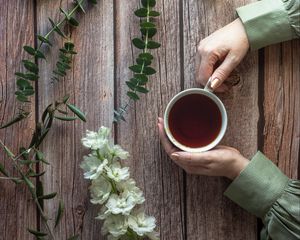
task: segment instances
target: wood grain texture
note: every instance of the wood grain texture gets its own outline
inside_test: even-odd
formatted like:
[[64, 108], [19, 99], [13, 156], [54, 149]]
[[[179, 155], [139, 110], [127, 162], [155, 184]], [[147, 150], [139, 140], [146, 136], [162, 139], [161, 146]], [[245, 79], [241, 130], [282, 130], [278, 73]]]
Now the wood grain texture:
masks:
[[[22, 45], [34, 45], [33, 37], [34, 31], [34, 14], [33, 1], [24, 1], [20, 0], [12, 1], [8, 1], [0, 0], [0, 94], [0, 125], [9, 121], [18, 111], [18, 104], [16, 103], [14, 93], [16, 89], [14, 72], [22, 70], [21, 59], [28, 57], [22, 50]], [[0, 240], [33, 239], [25, 228], [29, 227], [34, 229], [36, 226], [36, 211], [34, 203], [30, 200], [31, 196], [26, 187], [22, 183], [18, 186], [6, 180], [0, 180]], [[32, 107], [32, 114], [28, 119], [8, 128], [0, 130], [0, 139], [12, 150], [17, 154], [19, 147], [29, 145], [28, 141], [31, 137], [34, 124], [34, 110]], [[17, 171], [13, 169], [11, 161], [0, 148], [0, 161], [13, 176], [18, 176]], [[34, 107], [34, 98], [32, 98], [33, 105]]]
[[[147, 213], [156, 217], [161, 239], [184, 239], [184, 228], [183, 173], [166, 155], [159, 142], [157, 127], [157, 117], [162, 115], [167, 104], [173, 95], [180, 91], [180, 58], [179, 1], [171, 0], [157, 1], [156, 9], [161, 13], [158, 22], [158, 34], [153, 38], [162, 44], [161, 48], [152, 52], [155, 58], [154, 67], [158, 72], [158, 74], [151, 76], [147, 86], [151, 90], [148, 94], [141, 96], [141, 100], [136, 103], [126, 117], [128, 123], [121, 123], [117, 131], [118, 135], [117, 138], [119, 143], [130, 152], [131, 158], [127, 161], [127, 165], [131, 167], [131, 173], [136, 180], [138, 186], [142, 188], [146, 197], [145, 208]], [[118, 104], [123, 104], [127, 99], [126, 94], [127, 88], [124, 82], [132, 76], [132, 74], [127, 67], [133, 64], [137, 55], [138, 51], [130, 42], [133, 37], [140, 36], [139, 30], [139, 19], [133, 15], [133, 11], [137, 8], [139, 0], [130, 1], [116, 0], [116, 67], [117, 93]]]
[[[199, 240], [246, 239], [251, 240], [256, 239], [256, 219], [233, 203], [222, 194], [230, 182], [220, 177], [197, 177], [187, 175], [186, 187], [187, 209], [187, 239], [192, 240]], [[222, 144], [231, 146], [240, 150], [245, 156], [250, 157], [257, 151], [257, 127], [259, 114], [258, 103], [258, 60], [257, 53], [253, 53], [248, 55], [243, 62], [235, 71], [228, 81], [237, 83], [227, 92], [219, 95], [227, 110], [228, 116], [228, 128]], [[235, 17], [235, 10], [237, 6], [245, 5], [245, 1], [194, 1], [184, 1], [183, 6], [184, 72], [184, 88], [195, 86], [195, 63], [197, 48], [200, 40], [232, 21]]]
[[[80, 234], [81, 239], [101, 239], [101, 222], [94, 220], [99, 209], [90, 204], [88, 189], [89, 181], [83, 179], [83, 171], [79, 168], [80, 163], [87, 152], [81, 145], [80, 140], [86, 129], [97, 130], [102, 125], [111, 127], [113, 114], [114, 92], [113, 65], [114, 61], [113, 20], [113, 0], [101, 0], [98, 4], [88, 9], [86, 15], [81, 14], [77, 16], [81, 23], [72, 33], [72, 39], [78, 52], [74, 59], [72, 70], [67, 75], [68, 77], [53, 85], [50, 80], [51, 71], [57, 60], [57, 47], [51, 49], [47, 63], [43, 62], [41, 71], [42, 77], [39, 86], [39, 113], [49, 102], [70, 92], [72, 102], [87, 114], [87, 124], [77, 121], [72, 123], [56, 121], [53, 128], [42, 146], [47, 159], [51, 163], [51, 167], [46, 167], [47, 171], [43, 179], [46, 184], [46, 192], [57, 191], [65, 203], [65, 214], [55, 233], [57, 239], [65, 239], [74, 234]], [[37, 6], [38, 32], [45, 33], [49, 28], [46, 17], [51, 17], [56, 20], [60, 17], [57, 11], [62, 1], [39, 1]], [[46, 210], [54, 218], [54, 211], [57, 207], [57, 200], [48, 202], [45, 206]], [[61, 38], [57, 36], [51, 40], [61, 46]], [[62, 7], [66, 9], [71, 7], [71, 1], [64, 3]]]
[[263, 149], [266, 155], [288, 176], [292, 178], [299, 178], [299, 169], [300, 129], [300, 80], [300, 40], [293, 41], [271, 46], [265, 49], [264, 60], [265, 69], [264, 74], [264, 133], [264, 144]]

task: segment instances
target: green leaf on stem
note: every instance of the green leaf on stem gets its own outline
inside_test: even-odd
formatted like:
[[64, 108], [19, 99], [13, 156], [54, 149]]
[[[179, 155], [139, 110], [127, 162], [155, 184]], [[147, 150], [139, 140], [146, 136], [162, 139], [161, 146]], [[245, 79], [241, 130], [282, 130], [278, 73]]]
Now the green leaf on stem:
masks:
[[30, 46], [25, 45], [24, 47], [23, 45], [23, 49], [28, 53], [29, 53], [29, 54], [34, 56], [36, 52], [36, 50]]
[[54, 116], [54, 118], [55, 118], [62, 121], [73, 121], [79, 118], [75, 117], [69, 116]]
[[139, 100], [140, 99], [138, 95], [134, 92], [130, 91], [128, 91], [127, 94], [128, 97], [135, 101]]
[[22, 94], [18, 94], [16, 98], [18, 101], [23, 102], [30, 102], [26, 96]]
[[63, 215], [64, 209], [64, 204], [62, 200], [61, 201], [60, 199], [59, 204], [55, 220], [55, 226], [53, 227], [57, 227], [57, 226]]
[[39, 70], [38, 66], [35, 63], [28, 60], [22, 60], [23, 63], [25, 68], [31, 72], [35, 74], [38, 74]]
[[156, 11], [150, 11], [149, 14], [149, 16], [154, 17], [156, 17], [160, 15], [160, 13]]
[[148, 77], [144, 74], [134, 74], [134, 78], [138, 80], [139, 84], [142, 85], [146, 84], [148, 81]]
[[44, 237], [48, 235], [47, 233], [42, 232], [35, 230], [27, 228], [28, 232], [29, 232], [39, 238], [40, 237]]
[[22, 120], [28, 116], [29, 114], [29, 112], [24, 112], [20, 113], [15, 117], [7, 123], [1, 126], [0, 129], [2, 129], [10, 126]]
[[22, 89], [32, 89], [32, 87], [30, 83], [28, 83], [30, 82], [24, 79], [18, 79], [16, 83], [19, 88]]
[[68, 104], [66, 104], [69, 109], [79, 118], [83, 121], [86, 122], [86, 118], [84, 113], [74, 105], [70, 104], [66, 103]]
[[81, 1], [75, 0], [75, 2], [79, 7], [83, 13], [86, 13]]
[[147, 66], [148, 67], [144, 67], [143, 73], [145, 73], [147, 75], [151, 75], [156, 73], [156, 70], [151, 67]]
[[26, 73], [16, 72], [15, 75], [22, 78], [33, 81], [37, 80], [39, 77], [38, 75], [31, 73]]
[[141, 93], [147, 93], [150, 91], [145, 88], [140, 86], [137, 86], [136, 88], [136, 92], [137, 91]]
[[32, 183], [28, 177], [24, 175], [23, 178], [23, 179], [27, 185], [31, 190], [34, 190], [35, 188], [34, 184]]
[[126, 85], [132, 90], [134, 91], [136, 86], [136, 84], [134, 84], [134, 83], [130, 81], [126, 81]]
[[136, 38], [132, 39], [132, 41], [133, 45], [139, 49], [144, 49], [145, 47], [145, 43], [142, 39], [138, 38]]
[[75, 18], [71, 17], [70, 17], [68, 21], [70, 25], [75, 26], [73, 27], [77, 27], [79, 24], [79, 23]]
[[55, 32], [57, 32], [61, 37], [66, 38], [65, 34], [63, 33], [61, 29], [57, 26], [51, 18], [48, 18], [51, 24], [51, 25]]
[[70, 97], [70, 95], [65, 95], [62, 100], [62, 102], [66, 104], [68, 101]]
[[157, 33], [157, 29], [155, 28], [141, 28], [141, 33], [146, 36], [148, 33], [148, 37], [151, 38]]
[[147, 46], [149, 49], [155, 49], [160, 47], [162, 45], [160, 43], [153, 41], [149, 40], [151, 41], [148, 41]]
[[140, 25], [141, 28], [149, 29], [150, 28], [155, 28], [156, 27], [154, 23], [145, 21], [143, 22], [141, 22]]
[[151, 60], [150, 60], [139, 58], [136, 59], [137, 64], [146, 66], [151, 65]]
[[141, 73], [143, 68], [142, 65], [132, 65], [134, 66], [130, 66], [129, 69], [136, 73]]
[[153, 56], [149, 53], [140, 53], [138, 57], [139, 58], [146, 59], [147, 60], [151, 60], [149, 61], [153, 60]]
[[58, 193], [54, 192], [49, 194], [38, 196], [38, 199], [50, 199], [54, 198], [57, 194]]
[[145, 7], [149, 7], [147, 6], [151, 7], [154, 7], [156, 5], [156, 1], [154, 0], [142, 0], [142, 5]]
[[49, 44], [47, 45], [52, 46], [51, 42], [46, 38], [44, 36], [38, 35], [37, 36], [38, 38], [42, 43]]
[[148, 10], [146, 9], [148, 8], [141, 8], [137, 10], [133, 13], [137, 16], [140, 17], [147, 17]]

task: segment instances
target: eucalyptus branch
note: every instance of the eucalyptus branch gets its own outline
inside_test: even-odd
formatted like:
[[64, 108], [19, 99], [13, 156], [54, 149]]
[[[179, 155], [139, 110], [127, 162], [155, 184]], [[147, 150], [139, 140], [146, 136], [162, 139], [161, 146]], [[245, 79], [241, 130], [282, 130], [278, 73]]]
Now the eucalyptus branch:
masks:
[[[66, 22], [69, 26], [76, 27], [80, 24], [73, 16], [78, 10], [80, 10], [85, 13], [85, 10], [83, 6], [83, 2], [87, 0], [74, 0], [74, 7], [70, 11], [66, 11], [61, 8], [59, 9], [63, 15], [63, 19], [56, 23], [51, 19], [49, 18], [52, 28], [44, 35], [36, 35], [39, 42], [37, 49], [31, 46], [24, 46], [23, 48], [33, 59], [23, 59], [22, 62], [27, 72], [16, 72], [15, 74], [17, 77], [16, 84], [19, 89], [15, 92], [16, 100], [22, 103], [19, 108], [19, 112], [8, 122], [0, 126], [0, 129], [8, 127], [28, 117], [30, 113], [26, 108], [30, 103], [29, 98], [35, 94], [34, 87], [34, 82], [39, 79], [39, 71], [38, 60], [47, 59], [41, 49], [44, 44], [52, 48], [52, 44], [49, 39], [51, 35], [55, 32], [62, 37], [66, 39], [66, 37], [62, 29], [62, 27]], [[96, 4], [98, 0], [89, 0], [91, 3]], [[64, 63], [61, 66], [68, 68]], [[63, 67], [59, 69], [65, 70]], [[72, 53], [75, 54], [75, 52]]]
[[114, 111], [114, 122], [118, 122], [121, 120], [125, 121], [124, 115], [130, 105], [130, 101], [136, 101], [140, 99], [138, 93], [147, 94], [149, 91], [145, 86], [148, 81], [148, 76], [156, 73], [155, 69], [150, 66], [154, 57], [149, 53], [148, 49], [156, 49], [160, 47], [160, 43], [153, 41], [152, 38], [157, 32], [156, 25], [151, 19], [160, 15], [158, 11], [153, 11], [152, 9], [156, 4], [156, 0], [141, 0], [142, 8], [135, 11], [135, 15], [141, 18], [140, 29], [143, 38], [136, 38], [132, 39], [132, 42], [135, 47], [142, 50], [142, 51], [136, 60], [136, 65], [130, 66], [129, 68], [134, 74], [133, 78], [125, 82], [130, 90], [126, 92], [129, 99], [124, 105], [117, 110]]
[[[69, 103], [69, 96], [67, 95], [61, 100], [57, 100], [47, 106], [42, 115], [41, 121], [37, 123], [30, 143], [27, 148], [21, 147], [18, 155], [13, 154], [5, 144], [0, 139], [0, 144], [6, 153], [12, 160], [13, 167], [17, 170], [19, 177], [11, 176], [4, 166], [0, 162], [0, 171], [4, 176], [0, 180], [10, 180], [17, 184], [24, 183], [29, 190], [40, 214], [42, 220], [46, 227], [47, 233], [38, 230], [28, 229], [28, 231], [38, 239], [44, 239], [47, 235], [50, 239], [54, 239], [53, 231], [48, 224], [49, 219], [43, 209], [43, 201], [53, 199], [57, 194], [56, 192], [44, 194], [42, 182], [38, 179], [46, 172], [35, 172], [36, 164], [49, 164], [45, 159], [43, 154], [39, 149], [39, 147], [47, 135], [52, 126], [54, 119], [61, 121], [72, 121], [79, 119], [86, 122], [85, 114], [74, 105]], [[23, 49], [34, 58], [30, 60], [21, 60], [27, 72], [16, 72], [18, 91], [15, 92], [16, 98], [21, 104], [18, 115], [14, 117], [11, 121], [1, 126], [0, 129], [8, 127], [28, 117], [31, 113], [25, 109], [25, 106], [30, 103], [29, 97], [35, 94], [33, 86], [35, 81], [39, 80], [39, 68], [37, 63], [39, 59], [47, 59], [41, 50], [44, 44], [50, 47], [53, 45], [48, 38], [55, 32], [64, 38], [67, 38], [61, 27], [66, 23], [70, 26], [76, 27], [80, 24], [73, 16], [78, 9], [85, 13], [83, 5], [84, 0], [76, 0], [73, 8], [68, 12], [60, 8], [60, 10], [65, 17], [57, 23], [49, 18], [52, 27], [48, 33], [43, 36], [37, 35], [39, 42], [38, 47], [34, 48], [30, 46], [24, 46]], [[71, 68], [72, 56], [77, 53], [74, 50], [74, 44], [69, 40], [65, 42], [63, 47], [59, 49], [60, 53], [52, 79], [56, 80], [66, 75], [66, 71]], [[64, 204], [60, 200], [56, 215], [55, 226], [57, 226], [63, 214], [64, 208]], [[29, 178], [36, 178], [36, 186]], [[90, 0], [94, 5], [98, 2], [95, 0]], [[77, 234], [69, 239], [77, 239]], [[69, 112], [73, 112], [74, 116], [69, 115]]]

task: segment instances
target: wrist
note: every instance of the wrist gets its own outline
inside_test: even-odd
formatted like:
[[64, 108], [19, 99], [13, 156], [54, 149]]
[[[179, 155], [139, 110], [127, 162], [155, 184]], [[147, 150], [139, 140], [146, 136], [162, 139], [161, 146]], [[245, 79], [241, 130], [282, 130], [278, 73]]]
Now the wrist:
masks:
[[246, 158], [240, 154], [237, 154], [234, 158], [232, 164], [231, 171], [229, 171], [229, 174], [225, 177], [227, 177], [232, 180], [233, 180], [246, 168], [250, 161]]

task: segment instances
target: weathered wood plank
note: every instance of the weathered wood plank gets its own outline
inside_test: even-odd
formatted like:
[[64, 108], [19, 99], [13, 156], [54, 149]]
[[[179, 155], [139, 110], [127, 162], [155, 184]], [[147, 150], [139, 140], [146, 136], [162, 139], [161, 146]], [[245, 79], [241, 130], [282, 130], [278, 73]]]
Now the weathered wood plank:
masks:
[[[18, 111], [17, 105], [15, 99], [14, 93], [16, 90], [14, 72], [22, 70], [21, 63], [21, 59], [27, 57], [22, 48], [23, 45], [33, 45], [34, 29], [34, 16], [33, 1], [8, 1], [0, 0], [0, 93], [0, 125], [4, 124], [12, 118]], [[27, 227], [36, 228], [36, 209], [34, 204], [30, 199], [30, 193], [23, 184], [18, 186], [6, 180], [0, 180], [0, 239], [4, 240], [25, 239], [33, 239], [27, 231]], [[30, 118], [9, 128], [0, 130], [0, 139], [17, 154], [19, 147], [28, 145], [28, 139], [30, 139], [34, 125], [34, 110]], [[17, 171], [14, 170], [11, 163], [12, 160], [7, 158], [1, 148], [0, 153], [0, 161], [12, 175], [17, 176]], [[34, 104], [34, 98], [32, 100]]]
[[264, 144], [263, 148], [266, 155], [283, 170], [285, 174], [292, 178], [299, 178], [299, 170], [300, 126], [300, 80], [300, 40], [296, 40], [289, 42], [272, 46], [265, 49], [264, 96], [264, 119], [265, 123], [264, 132]]
[[[80, 140], [86, 129], [97, 130], [102, 124], [111, 127], [113, 114], [114, 94], [113, 64], [114, 60], [113, 27], [113, 0], [100, 0], [97, 5], [88, 9], [86, 15], [80, 14], [79, 18], [81, 23], [78, 28], [73, 31], [72, 39], [78, 52], [74, 59], [72, 70], [67, 74], [67, 78], [53, 85], [50, 80], [52, 68], [57, 60], [57, 47], [51, 49], [47, 63], [43, 63], [41, 71], [42, 77], [39, 87], [39, 107], [40, 113], [45, 106], [54, 99], [70, 92], [72, 102], [87, 113], [87, 124], [78, 121], [71, 123], [56, 122], [52, 130], [43, 145], [43, 149], [51, 165], [43, 178], [47, 192], [57, 191], [65, 203], [65, 214], [55, 234], [58, 239], [65, 239], [73, 234], [80, 234], [82, 239], [101, 239], [101, 227], [100, 222], [94, 219], [99, 208], [93, 206], [89, 202], [88, 186], [89, 182], [83, 179], [83, 173], [79, 166], [83, 156], [87, 152], [81, 146]], [[45, 33], [49, 27], [47, 16], [56, 20], [60, 17], [57, 11], [62, 1], [37, 1], [38, 32]], [[49, 201], [45, 206], [51, 217], [54, 217], [54, 211], [57, 207], [57, 201]], [[63, 8], [71, 7], [71, 1], [67, 2], [63, 1]], [[61, 44], [61, 38], [56, 36], [53, 42]]]
[[[187, 238], [200, 240], [213, 239], [217, 240], [228, 239], [256, 239], [257, 232], [256, 227], [256, 219], [223, 196], [223, 193], [230, 182], [222, 178], [214, 177], [199, 177], [187, 175]], [[227, 110], [229, 119], [228, 129], [224, 140], [222, 144], [231, 146], [240, 150], [245, 156], [250, 157], [257, 151], [257, 126], [259, 114], [258, 105], [258, 62], [257, 53], [251, 53], [236, 70], [234, 75], [228, 80], [238, 82], [229, 92], [219, 95], [223, 102]], [[185, 88], [196, 86], [195, 81], [195, 62], [197, 46], [201, 39], [230, 22], [236, 17], [235, 12], [235, 8], [246, 3], [243, 1], [214, 1], [204, 0], [200, 1], [195, 0], [191, 1], [184, 1], [183, 5], [184, 71], [184, 84]]]
[[[153, 52], [155, 59], [154, 67], [158, 70], [158, 74], [151, 76], [148, 85], [150, 92], [142, 97], [126, 117], [128, 123], [121, 123], [118, 127], [118, 142], [128, 150], [131, 154], [131, 158], [127, 163], [131, 168], [131, 172], [137, 183], [144, 191], [146, 200], [145, 205], [146, 212], [156, 217], [161, 239], [184, 239], [183, 188], [183, 177], [182, 170], [177, 167], [166, 155], [159, 142], [157, 127], [157, 117], [162, 115], [167, 104], [171, 97], [180, 90], [180, 36], [179, 27], [180, 11], [179, 1], [169, 0], [165, 1], [158, 1], [156, 8], [162, 13], [158, 21], [158, 35], [154, 37], [162, 44], [161, 48]], [[139, 19], [133, 15], [133, 10], [137, 9], [140, 0], [130, 1], [116, 0], [116, 69], [118, 105], [124, 104], [127, 99], [126, 94], [127, 88], [124, 82], [132, 76], [128, 68], [129, 65], [133, 64], [138, 52], [130, 42], [133, 37], [140, 36], [139, 29]]]

